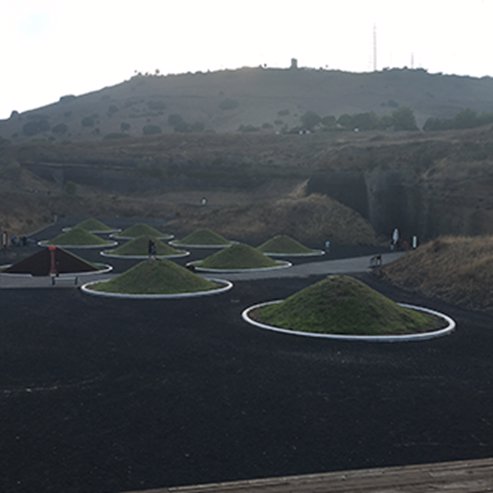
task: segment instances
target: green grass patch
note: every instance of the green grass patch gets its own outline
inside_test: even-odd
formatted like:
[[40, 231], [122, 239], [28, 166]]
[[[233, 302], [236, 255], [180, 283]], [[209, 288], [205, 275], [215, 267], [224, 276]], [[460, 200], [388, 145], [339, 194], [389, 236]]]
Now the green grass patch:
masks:
[[86, 230], [79, 228], [74, 228], [69, 231], [61, 234], [52, 239], [47, 242], [48, 245], [79, 245], [83, 246], [88, 245], [97, 245], [104, 246], [111, 245], [114, 243], [109, 241], [105, 240]]
[[199, 229], [189, 234], [179, 241], [177, 243], [192, 245], [200, 245], [223, 246], [227, 246], [231, 244], [231, 242], [219, 234], [209, 229]]
[[125, 237], [135, 238], [146, 235], [146, 236], [155, 238], [171, 236], [158, 230], [155, 228], [149, 225], [141, 223], [138, 223], [127, 228], [120, 233], [118, 233], [118, 236]]
[[144, 255], [148, 255], [148, 245], [150, 239], [154, 242], [156, 249], [156, 254], [159, 256], [176, 255], [182, 253], [182, 251], [176, 249], [164, 243], [153, 236], [143, 235], [129, 241], [115, 249], [107, 251], [105, 252], [109, 254], [124, 255]]
[[136, 294], [172, 294], [203, 291], [217, 289], [219, 285], [211, 281], [207, 280], [172, 262], [167, 260], [146, 260], [136, 265], [124, 273], [108, 281], [92, 285], [92, 290], [115, 293]]
[[309, 254], [315, 251], [305, 246], [296, 240], [287, 235], [277, 235], [275, 236], [258, 247], [260, 251], [268, 253], [291, 254]]
[[196, 264], [199, 267], [215, 269], [248, 269], [274, 267], [280, 263], [268, 257], [253, 247], [243, 244], [235, 244], [210, 256]]
[[281, 303], [257, 309], [251, 314], [254, 319], [263, 323], [287, 329], [318, 333], [354, 335], [400, 335], [427, 332], [444, 326], [443, 321], [437, 317], [403, 307], [357, 280], [348, 276], [333, 275], [289, 297]]
[[89, 218], [75, 225], [73, 229], [77, 228], [85, 230], [91, 232], [97, 231], [98, 232], [113, 231], [114, 229], [105, 224], [99, 220], [95, 218]]

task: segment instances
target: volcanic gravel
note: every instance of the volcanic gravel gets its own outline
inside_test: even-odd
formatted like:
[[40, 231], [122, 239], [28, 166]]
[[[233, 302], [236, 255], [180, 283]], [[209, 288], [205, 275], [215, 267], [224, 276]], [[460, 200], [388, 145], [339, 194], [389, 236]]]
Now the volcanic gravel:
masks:
[[458, 329], [450, 336], [426, 342], [383, 344], [337, 342], [277, 334], [255, 328], [241, 319], [241, 310], [257, 302], [283, 298], [316, 281], [320, 277], [237, 282], [230, 292], [211, 297], [185, 300], [139, 301], [103, 299], [84, 295], [77, 289], [0, 289], [0, 492], [105, 492], [370, 467], [489, 457], [493, 455], [493, 357], [493, 318], [420, 299], [363, 275], [363, 279], [398, 301], [420, 304], [441, 310], [457, 319]]

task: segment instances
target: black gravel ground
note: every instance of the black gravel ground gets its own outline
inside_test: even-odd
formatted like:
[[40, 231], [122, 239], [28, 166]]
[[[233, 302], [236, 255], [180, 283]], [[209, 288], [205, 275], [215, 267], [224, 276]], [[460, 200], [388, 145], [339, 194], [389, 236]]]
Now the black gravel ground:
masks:
[[0, 492], [108, 492], [166, 486], [369, 467], [488, 457], [493, 456], [493, 318], [409, 296], [363, 275], [367, 281], [395, 299], [434, 307], [455, 317], [459, 326], [453, 335], [427, 342], [390, 344], [347, 343], [309, 339], [266, 332], [242, 322], [241, 310], [257, 302], [282, 298], [318, 280], [319, 278], [270, 280], [236, 283], [232, 291], [217, 296], [177, 301], [124, 301], [89, 297], [76, 290], [0, 290]]

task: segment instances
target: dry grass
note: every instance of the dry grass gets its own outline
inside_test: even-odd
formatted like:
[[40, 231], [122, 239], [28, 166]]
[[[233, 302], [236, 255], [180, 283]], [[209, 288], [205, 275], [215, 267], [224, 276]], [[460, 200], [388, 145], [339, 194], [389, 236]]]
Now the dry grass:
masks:
[[406, 289], [421, 293], [427, 296], [437, 298], [464, 307], [477, 310], [493, 310], [493, 293], [491, 289], [493, 282], [493, 236], [463, 237], [445, 236], [432, 241], [411, 252], [404, 257], [381, 269], [381, 275], [391, 282]]
[[200, 228], [210, 228], [228, 238], [261, 243], [276, 234], [285, 234], [296, 238], [309, 245], [320, 245], [326, 238], [340, 244], [374, 244], [376, 240], [375, 232], [369, 223], [359, 214], [329, 197], [313, 194], [307, 197], [297, 198], [287, 198], [244, 206], [235, 206], [218, 209], [208, 208], [184, 210], [178, 219], [168, 224], [169, 228], [183, 233]]

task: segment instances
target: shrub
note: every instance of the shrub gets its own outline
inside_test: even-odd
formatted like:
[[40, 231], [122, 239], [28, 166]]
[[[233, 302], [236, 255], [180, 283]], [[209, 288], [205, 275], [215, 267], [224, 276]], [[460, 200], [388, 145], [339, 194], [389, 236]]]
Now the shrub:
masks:
[[120, 127], [120, 129], [122, 132], [126, 132], [130, 130], [131, 126], [129, 123], [125, 122], [121, 122]]
[[160, 126], [158, 125], [152, 124], [148, 124], [143, 127], [143, 134], [146, 135], [154, 135], [162, 133], [162, 130]]
[[81, 125], [85, 127], [91, 127], [95, 125], [97, 117], [96, 115], [91, 115], [89, 116], [83, 117], [81, 120]]
[[68, 131], [68, 127], [67, 125], [63, 123], [59, 123], [52, 128], [52, 132], [57, 135], [63, 135]]
[[114, 104], [112, 104], [108, 107], [107, 114], [110, 117], [114, 115], [115, 113], [119, 111], [119, 107]]
[[23, 131], [24, 135], [28, 136], [32, 136], [42, 132], [49, 131], [50, 127], [47, 120], [41, 119], [43, 120], [36, 120], [28, 122], [23, 125]]

